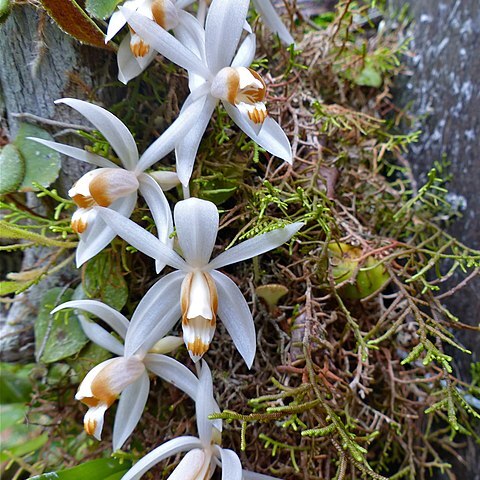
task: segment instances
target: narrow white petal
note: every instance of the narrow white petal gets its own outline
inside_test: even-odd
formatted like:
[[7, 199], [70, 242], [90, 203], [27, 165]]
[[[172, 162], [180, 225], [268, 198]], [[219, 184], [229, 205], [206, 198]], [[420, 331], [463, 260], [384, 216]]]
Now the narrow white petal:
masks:
[[189, 71], [196, 73], [208, 78], [210, 73], [201, 60], [178, 40], [153, 21], [124, 7], [119, 7], [122, 12], [127, 18], [128, 22], [135, 32], [154, 49], [161, 54], [174, 63]]
[[[158, 184], [153, 178], [146, 174], [142, 173], [138, 178], [140, 182], [140, 191], [148, 206], [153, 217], [157, 230], [158, 239], [167, 246], [173, 249], [173, 238], [169, 238], [173, 232], [173, 220], [170, 206], [162, 190]], [[166, 264], [157, 260], [156, 263], [156, 273], [159, 274]]]
[[137, 173], [145, 170], [164, 157], [175, 148], [176, 144], [187, 135], [195, 124], [205, 105], [205, 96], [199, 98], [195, 101], [191, 101], [192, 94], [186, 100], [181, 112], [177, 119], [162, 134], [144, 153], [141, 157], [136, 169]]
[[231, 67], [249, 67], [253, 61], [255, 56], [256, 50], [256, 38], [255, 34], [251, 33], [245, 39], [240, 46], [232, 62]]
[[201, 140], [211, 118], [218, 100], [208, 95], [202, 110], [196, 118], [196, 120], [191, 127], [189, 131], [177, 145], [176, 150], [176, 166], [179, 179], [184, 186], [188, 186], [191, 177], [196, 156]]
[[203, 449], [193, 449], [186, 454], [168, 478], [168, 480], [195, 480], [208, 478], [205, 475], [209, 467], [210, 458]]
[[243, 295], [236, 284], [228, 277], [220, 272], [214, 270], [210, 272], [216, 284], [218, 293], [218, 315], [231, 337], [237, 349], [247, 364], [248, 368], [252, 366], [256, 351], [256, 336], [253, 318], [247, 303]]
[[126, 23], [125, 18], [121, 12], [117, 10], [111, 16], [109, 21], [106, 35], [105, 40], [105, 44], [109, 41], [121, 30]]
[[179, 9], [178, 13], [180, 21], [174, 30], [175, 37], [185, 46], [199, 57], [203, 61], [205, 61], [205, 31], [195, 17], [188, 13]]
[[141, 60], [134, 56], [130, 48], [130, 40], [131, 36], [129, 32], [121, 41], [117, 54], [118, 74], [118, 78], [122, 83], [127, 84], [132, 79], [140, 75], [143, 71], [151, 62], [157, 53], [155, 50], [151, 49]]
[[243, 480], [281, 480], [276, 477], [273, 477], [268, 475], [260, 474], [258, 473], [245, 470], [242, 470], [242, 476]]
[[287, 45], [290, 45], [295, 43], [292, 36], [282, 21], [272, 4], [270, 0], [253, 0], [255, 8], [262, 18], [264, 22], [272, 32], [277, 33], [282, 41]]
[[[76, 264], [78, 269], [84, 263], [96, 255], [107, 246], [116, 235], [115, 231], [107, 226], [101, 217], [97, 216], [81, 237], [76, 252]], [[137, 196], [136, 192], [128, 196], [120, 199], [113, 203], [110, 207], [105, 209], [117, 215], [117, 218], [123, 218], [125, 221], [130, 216], [136, 204]]]
[[289, 140], [285, 133], [278, 123], [270, 117], [266, 118], [259, 133], [255, 133], [250, 124], [236, 107], [231, 105], [226, 102], [223, 102], [225, 108], [230, 116], [234, 121], [252, 140], [272, 154], [290, 163], [293, 162], [291, 147]]
[[164, 459], [174, 455], [180, 452], [202, 447], [200, 440], [195, 437], [182, 436], [171, 440], [158, 447], [142, 458], [123, 476], [121, 480], [139, 480], [143, 474], [155, 465]]
[[174, 212], [174, 217], [178, 240], [184, 256], [188, 264], [195, 268], [207, 265], [214, 247], [218, 230], [219, 218], [218, 209], [212, 202], [195, 198], [191, 198], [179, 202], [175, 205]]
[[180, 289], [185, 273], [176, 271], [169, 274], [161, 278], [144, 296], [138, 305], [132, 317], [125, 341], [125, 354], [128, 356], [141, 352], [146, 353], [155, 343], [166, 335], [173, 326], [181, 317], [180, 298]]
[[103, 328], [93, 322], [88, 320], [85, 316], [78, 314], [79, 321], [86, 336], [92, 341], [96, 344], [108, 351], [120, 356], [124, 356], [124, 346], [114, 337]]
[[56, 101], [55, 103], [63, 103], [75, 109], [94, 125], [103, 135], [116, 153], [126, 169], [134, 169], [138, 161], [138, 152], [136, 144], [129, 130], [119, 118], [103, 108], [85, 101], [69, 98], [65, 98]]
[[210, 262], [209, 268], [216, 269], [254, 257], [274, 249], [286, 242], [295, 234], [296, 234], [305, 223], [299, 222], [295, 222], [284, 227], [276, 229], [247, 240], [233, 247], [219, 255]]
[[144, 360], [146, 367], [151, 371], [164, 380], [170, 383], [178, 388], [195, 400], [197, 394], [199, 382], [196, 376], [185, 366], [176, 360], [165, 355], [157, 354], [147, 354]]
[[213, 384], [211, 372], [206, 362], [203, 359], [199, 379], [197, 395], [195, 399], [195, 405], [197, 420], [197, 427], [200, 439], [203, 445], [210, 446], [212, 438], [212, 434], [213, 424], [207, 417], [215, 411], [215, 402], [213, 396]]
[[238, 456], [233, 450], [220, 448], [218, 450], [220, 451], [222, 466], [222, 480], [242, 480], [242, 468], [240, 460]]
[[105, 322], [123, 338], [125, 338], [126, 333], [129, 326], [129, 322], [122, 314], [111, 307], [99, 301], [93, 300], [76, 300], [72, 301], [66, 302], [53, 309], [51, 315], [65, 308], [71, 308], [83, 310], [96, 316]]
[[223, 67], [230, 66], [242, 34], [244, 24], [248, 12], [249, 0], [213, 0], [210, 6], [206, 20], [205, 31], [206, 53], [208, 65], [212, 73], [216, 73]]
[[161, 242], [153, 235], [135, 223], [109, 208], [95, 207], [102, 220], [117, 234], [133, 246], [147, 255], [174, 268], [179, 269], [187, 268], [185, 261], [170, 248]]
[[113, 431], [113, 451], [120, 449], [138, 424], [144, 410], [148, 397], [150, 383], [148, 373], [145, 371], [136, 381], [125, 388], [120, 397], [118, 407], [116, 413]]
[[36, 142], [46, 146], [54, 150], [67, 156], [99, 167], [112, 168], [117, 168], [119, 167], [109, 160], [105, 158], [82, 149], [59, 143], [51, 141], [33, 137], [27, 137], [28, 139]]

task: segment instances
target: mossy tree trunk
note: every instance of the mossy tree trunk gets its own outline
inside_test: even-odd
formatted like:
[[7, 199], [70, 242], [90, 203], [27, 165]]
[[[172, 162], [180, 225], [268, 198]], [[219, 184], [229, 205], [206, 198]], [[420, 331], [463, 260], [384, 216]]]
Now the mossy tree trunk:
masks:
[[[0, 26], [0, 102], [2, 137], [13, 140], [20, 121], [32, 122], [31, 118], [17, 116], [26, 113], [71, 124], [87, 123], [77, 114], [66, 106], [55, 106], [54, 100], [67, 96], [85, 99], [93, 97], [98, 101], [104, 93], [95, 89], [104, 83], [107, 72], [115, 57], [108, 52], [81, 45], [61, 31], [45, 13], [28, 5], [20, 5], [15, 7], [5, 23]], [[31, 361], [33, 357], [33, 323], [36, 317], [41, 296], [52, 286], [68, 286], [76, 275], [72, 263], [70, 267], [65, 268], [16, 297], [14, 302], [0, 311], [0, 358], [5, 361]], [[31, 248], [26, 251], [21, 265], [6, 264], [5, 257], [0, 258], [3, 275], [16, 267], [25, 270], [43, 267], [50, 252], [44, 248]], [[61, 174], [55, 186], [63, 196], [73, 182], [88, 170], [88, 166], [63, 158]], [[33, 193], [28, 193], [25, 204], [40, 215], [45, 207]], [[32, 121], [44, 129], [52, 128], [41, 122]], [[57, 132], [63, 128], [53, 127], [51, 133]], [[66, 138], [58, 137], [58, 141], [67, 142]]]
[[[410, 148], [409, 159], [420, 184], [424, 182], [426, 174], [436, 161], [441, 161], [444, 157], [450, 162], [449, 173], [453, 176], [448, 184], [450, 204], [461, 211], [463, 217], [448, 228], [450, 232], [468, 246], [480, 249], [480, 127], [480, 84], [478, 80], [480, 73], [480, 58], [478, 54], [478, 40], [480, 36], [480, 2], [476, 0], [391, 0], [394, 8], [407, 4], [413, 21], [408, 35], [413, 39], [411, 49], [414, 54], [409, 65], [411, 74], [399, 84], [398, 100], [404, 105], [411, 104], [409, 111], [419, 119], [417, 127], [423, 132], [418, 143]], [[478, 276], [459, 292], [447, 300], [452, 311], [465, 323], [478, 327], [480, 307], [480, 280]], [[470, 363], [480, 361], [480, 347], [477, 334], [467, 331], [461, 331], [456, 335], [458, 342], [473, 352], [471, 356], [454, 351], [461, 378], [469, 380]], [[470, 466], [464, 466], [459, 461], [455, 471], [459, 478], [480, 479], [477, 455], [472, 441], [470, 447], [462, 454]], [[463, 279], [459, 272], [453, 280], [456, 284]]]

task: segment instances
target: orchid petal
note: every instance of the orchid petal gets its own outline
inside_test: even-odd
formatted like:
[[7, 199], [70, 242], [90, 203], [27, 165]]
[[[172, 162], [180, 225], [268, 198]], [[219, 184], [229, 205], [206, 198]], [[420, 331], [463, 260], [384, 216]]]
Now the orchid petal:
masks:
[[231, 67], [249, 67], [253, 61], [255, 56], [256, 50], [256, 38], [255, 34], [249, 34], [242, 43], [239, 48], [232, 62]]
[[254, 257], [274, 249], [286, 242], [301, 229], [304, 223], [300, 222], [295, 222], [282, 228], [278, 228], [245, 241], [223, 252], [210, 262], [209, 268], [216, 269]]
[[140, 75], [153, 60], [157, 53], [156, 51], [152, 49], [143, 57], [138, 58], [131, 52], [130, 43], [131, 36], [129, 32], [122, 40], [119, 46], [117, 54], [118, 74], [118, 78], [122, 83], [127, 84], [132, 79]]
[[280, 17], [276, 11], [270, 0], [253, 0], [255, 8], [262, 18], [263, 21], [268, 27], [271, 31], [278, 34], [280, 38], [286, 45], [290, 45], [295, 43], [294, 39], [282, 21]]
[[[156, 181], [148, 175], [142, 173], [138, 178], [140, 185], [140, 191], [144, 198], [152, 214], [157, 230], [158, 239], [163, 243], [173, 249], [173, 238], [169, 238], [173, 231], [173, 221], [170, 206], [162, 190]], [[158, 275], [165, 266], [165, 263], [156, 260], [156, 271]]]
[[218, 293], [218, 308], [217, 313], [232, 339], [238, 351], [241, 355], [250, 369], [252, 366], [256, 351], [256, 336], [253, 318], [247, 303], [243, 295], [236, 284], [228, 277], [220, 272], [214, 270], [210, 272], [216, 284]]
[[206, 362], [202, 359], [202, 365], [199, 377], [198, 388], [197, 394], [195, 399], [195, 403], [197, 422], [197, 427], [200, 439], [204, 445], [211, 445], [213, 425], [212, 421], [207, 417], [214, 412], [213, 384], [211, 372]]
[[109, 208], [95, 207], [99, 215], [115, 233], [125, 240], [137, 249], [151, 257], [177, 269], [182, 270], [188, 267], [184, 260], [175, 252], [156, 238], [156, 237], [138, 225]]
[[90, 340], [104, 349], [113, 353], [120, 356], [124, 356], [124, 346], [114, 337], [103, 328], [93, 322], [88, 320], [84, 315], [78, 313], [78, 317], [82, 328], [85, 334]]
[[115, 451], [121, 448], [125, 442], [137, 425], [143, 413], [148, 397], [150, 383], [148, 373], [145, 371], [136, 381], [125, 388], [120, 397], [116, 413], [113, 431], [113, 450]]
[[121, 12], [117, 10], [111, 16], [108, 25], [105, 39], [105, 43], [108, 43], [123, 27], [126, 23], [126, 19]]
[[96, 316], [106, 323], [113, 329], [124, 339], [130, 322], [120, 313], [111, 307], [99, 301], [85, 299], [87, 300], [75, 300], [66, 302], [58, 306], [50, 312], [53, 314], [65, 308], [70, 308], [83, 310]]
[[209, 478], [205, 476], [208, 472], [210, 462], [209, 457], [203, 449], [194, 449], [189, 451], [176, 467], [170, 475], [169, 474], [168, 480], [196, 480]]
[[248, 12], [249, 0], [213, 0], [209, 8], [205, 26], [205, 42], [207, 62], [211, 72], [216, 73], [224, 67], [229, 66], [231, 63], [241, 37], [245, 20]]
[[242, 480], [242, 466], [239, 457], [233, 450], [221, 448], [217, 447], [221, 457], [222, 467], [222, 480]]
[[98, 129], [110, 144], [126, 169], [133, 169], [136, 165], [138, 161], [138, 152], [136, 144], [129, 130], [121, 120], [111, 113], [100, 106], [84, 101], [71, 98], [63, 98], [54, 103], [63, 103], [78, 111]]
[[161, 378], [183, 391], [193, 399], [196, 399], [199, 382], [196, 376], [185, 366], [176, 360], [165, 355], [157, 354], [147, 354], [144, 360], [144, 362], [147, 368]]
[[194, 53], [205, 62], [205, 34], [204, 30], [198, 21], [190, 14], [182, 10], [178, 10], [179, 22], [174, 30], [175, 36], [181, 43]]
[[141, 157], [136, 169], [137, 173], [145, 170], [164, 157], [175, 148], [176, 144], [188, 134], [203, 110], [205, 102], [205, 97], [198, 98], [196, 101], [189, 101], [192, 94], [186, 99], [185, 104], [189, 102], [187, 108], [184, 104], [181, 114], [144, 153]]
[[230, 116], [234, 121], [252, 140], [272, 154], [286, 161], [291, 164], [293, 160], [292, 157], [291, 145], [285, 133], [278, 123], [270, 117], [266, 118], [258, 134], [253, 130], [252, 126], [246, 117], [234, 106], [226, 102], [223, 102], [225, 108]]
[[[78, 269], [84, 263], [96, 255], [102, 250], [115, 238], [116, 234], [114, 230], [108, 227], [102, 219], [97, 216], [88, 226], [86, 231], [80, 236], [80, 240], [76, 250], [76, 264]], [[137, 198], [136, 192], [131, 194], [114, 202], [110, 207], [105, 209], [115, 213], [117, 220], [120, 218], [124, 221], [130, 216], [135, 206]]]
[[173, 171], [163, 170], [159, 170], [157, 171], [152, 171], [148, 172], [148, 175], [153, 178], [158, 185], [159, 185], [163, 192], [169, 191], [180, 184], [177, 173]]
[[276, 477], [273, 477], [268, 475], [260, 474], [258, 473], [245, 470], [242, 470], [242, 476], [243, 480], [281, 480]]
[[37, 142], [67, 156], [99, 167], [112, 168], [119, 168], [116, 164], [105, 158], [82, 149], [51, 141], [33, 137], [26, 137], [30, 140]]
[[159, 280], [155, 285], [148, 290], [138, 305], [132, 317], [125, 341], [125, 355], [130, 356], [140, 352], [145, 353], [159, 340], [165, 336], [172, 327], [181, 317], [180, 298], [180, 292], [181, 284], [185, 275], [183, 272], [172, 272]]
[[196, 448], [202, 448], [201, 442], [198, 438], [189, 436], [181, 436], [173, 439], [156, 448], [142, 458], [123, 476], [121, 480], [139, 480], [143, 474], [155, 465], [164, 459], [183, 451], [187, 451]]
[[190, 198], [179, 202], [175, 205], [174, 212], [175, 225], [177, 230], [178, 241], [182, 250], [184, 257], [191, 266], [197, 268], [207, 265], [214, 247], [218, 230], [219, 216], [217, 207], [211, 202], [195, 198]]
[[209, 95], [207, 97], [203, 108], [189, 132], [178, 144], [176, 148], [176, 159], [177, 165], [176, 167], [178, 176], [182, 184], [186, 187], [190, 181], [196, 156], [201, 140], [211, 118], [218, 100]]
[[173, 36], [153, 21], [124, 7], [119, 7], [122, 12], [126, 17], [128, 22], [138, 35], [154, 49], [161, 54], [174, 63], [185, 69], [200, 74], [206, 78], [210, 77], [210, 73], [198, 57]]

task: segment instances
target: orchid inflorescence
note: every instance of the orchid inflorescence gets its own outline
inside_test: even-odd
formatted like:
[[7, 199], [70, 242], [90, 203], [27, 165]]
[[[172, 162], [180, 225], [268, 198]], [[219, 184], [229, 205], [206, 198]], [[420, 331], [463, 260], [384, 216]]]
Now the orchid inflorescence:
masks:
[[[252, 139], [270, 153], [291, 164], [292, 153], [289, 141], [279, 124], [268, 115], [265, 103], [266, 83], [257, 72], [249, 68], [255, 53], [255, 37], [246, 20], [250, 0], [227, 0], [199, 1], [196, 17], [186, 11], [194, 0], [127, 0], [111, 15], [106, 41], [111, 40], [127, 22], [129, 29], [118, 49], [119, 79], [125, 83], [143, 71], [158, 52], [187, 71], [190, 91], [178, 117], [164, 133], [140, 156], [134, 139], [126, 126], [107, 110], [84, 101], [66, 98], [58, 101], [76, 110], [94, 125], [110, 144], [121, 165], [90, 151], [38, 138], [34, 140], [68, 156], [98, 167], [85, 174], [70, 189], [69, 194], [78, 207], [72, 218], [72, 228], [80, 237], [76, 255], [77, 268], [94, 257], [117, 235], [145, 254], [155, 259], [157, 274], [167, 265], [176, 270], [160, 278], [143, 297], [129, 321], [119, 312], [97, 300], [73, 300], [58, 306], [52, 313], [68, 308], [76, 309], [87, 338], [118, 356], [96, 365], [80, 384], [76, 398], [89, 407], [84, 419], [85, 431], [100, 440], [106, 410], [119, 398], [113, 433], [113, 449], [120, 449], [137, 425], [146, 404], [150, 385], [149, 372], [178, 387], [195, 401], [198, 437], [182, 436], [166, 442], [138, 461], [122, 479], [136, 479], [161, 460], [182, 451], [188, 451], [169, 479], [210, 479], [217, 465], [222, 468], [222, 479], [267, 479], [271, 477], [242, 470], [239, 458], [232, 450], [221, 448], [221, 421], [207, 418], [220, 410], [214, 399], [212, 375], [203, 357], [213, 339], [217, 317], [222, 321], [249, 369], [253, 365], [256, 349], [256, 337], [253, 318], [245, 298], [235, 283], [218, 269], [277, 248], [296, 234], [303, 224], [297, 222], [246, 240], [211, 259], [219, 227], [219, 211], [213, 202], [190, 197], [189, 186], [197, 150], [216, 105], [221, 101], [234, 122]], [[254, 0], [254, 5], [270, 29], [277, 33], [284, 43], [293, 43], [293, 39], [268, 0]], [[129, 219], [137, 202], [137, 191], [143, 196], [156, 225], [157, 237]], [[167, 355], [184, 342], [197, 368], [197, 376], [181, 363]], [[146, 171], [174, 149], [176, 157], [176, 172]], [[175, 205], [173, 216], [164, 191], [179, 184], [183, 187], [184, 199]], [[167, 336], [179, 319], [182, 325], [183, 338]], [[105, 326], [100, 326], [86, 317], [85, 312], [98, 317]]]

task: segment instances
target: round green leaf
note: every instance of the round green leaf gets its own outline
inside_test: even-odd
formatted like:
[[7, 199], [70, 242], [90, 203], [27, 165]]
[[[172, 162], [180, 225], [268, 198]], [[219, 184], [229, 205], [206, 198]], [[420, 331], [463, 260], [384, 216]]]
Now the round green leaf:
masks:
[[0, 0], [0, 24], [4, 22], [7, 18], [11, 11], [12, 5], [12, 4], [11, 0]]
[[86, 9], [89, 14], [97, 18], [102, 19], [110, 16], [113, 12], [116, 7], [122, 0], [86, 0]]
[[70, 300], [72, 295], [73, 290], [65, 290], [59, 287], [51, 288], [42, 298], [41, 305], [34, 327], [35, 337], [35, 347], [37, 359], [45, 363], [52, 363], [76, 354], [88, 343], [88, 339], [85, 335], [74, 312], [70, 310], [57, 312], [54, 316], [50, 314], [51, 310], [62, 303]]
[[25, 175], [22, 183], [20, 187], [20, 191], [31, 191], [36, 190], [31, 182], [35, 182], [46, 188], [57, 179], [60, 168], [60, 154], [53, 150], [29, 139], [26, 137], [36, 137], [52, 141], [53, 139], [45, 130], [33, 125], [22, 123], [14, 142], [15, 145], [24, 159], [25, 165]]
[[12, 144], [8, 144], [0, 150], [0, 195], [15, 191], [20, 185], [24, 177], [25, 171], [25, 165], [24, 161], [16, 147]]

